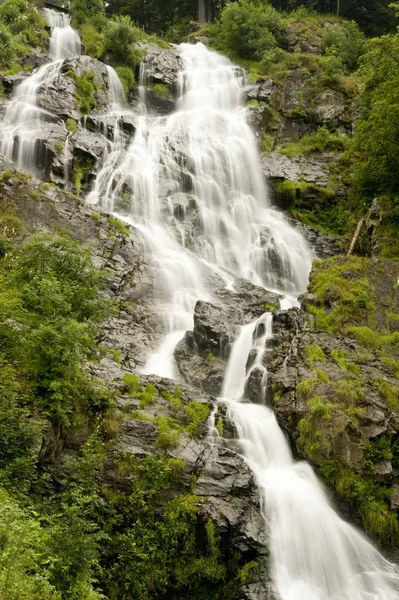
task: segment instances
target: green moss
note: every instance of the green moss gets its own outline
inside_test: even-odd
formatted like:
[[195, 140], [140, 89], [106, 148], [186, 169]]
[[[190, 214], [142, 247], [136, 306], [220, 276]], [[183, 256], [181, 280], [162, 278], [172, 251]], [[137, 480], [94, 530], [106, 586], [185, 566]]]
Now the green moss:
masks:
[[399, 387], [394, 387], [384, 380], [381, 380], [378, 386], [378, 390], [381, 396], [385, 401], [388, 407], [392, 410], [399, 410]]
[[81, 192], [82, 182], [86, 179], [88, 174], [95, 166], [95, 162], [93, 158], [86, 155], [78, 155], [73, 158], [72, 177], [72, 181], [75, 186], [77, 195], [79, 197]]
[[320, 302], [328, 306], [328, 311], [322, 307], [308, 307], [309, 312], [316, 316], [316, 326], [329, 332], [340, 332], [345, 324], [352, 325], [365, 320], [370, 323], [373, 321], [376, 308], [370, 296], [373, 290], [368, 277], [368, 260], [358, 257], [344, 258], [335, 258], [322, 261], [316, 261], [311, 276], [308, 290], [319, 298]]
[[165, 416], [158, 416], [153, 419], [158, 428], [158, 435], [155, 446], [158, 449], [166, 453], [170, 449], [176, 448], [179, 446], [182, 429], [180, 425], [173, 419]]
[[96, 98], [97, 91], [97, 86], [95, 82], [95, 75], [94, 71], [84, 71], [80, 77], [74, 71], [70, 70], [66, 72], [66, 76], [74, 80], [76, 86], [76, 90], [74, 94], [75, 100], [75, 109], [85, 115], [89, 114], [93, 110], [98, 108], [98, 104]]
[[114, 362], [115, 362], [118, 364], [122, 363], [121, 362], [121, 355], [120, 350], [114, 348], [110, 348], [109, 351], [110, 353], [113, 357]]
[[241, 584], [244, 585], [247, 583], [248, 577], [251, 570], [259, 566], [259, 563], [256, 561], [252, 561], [248, 563], [247, 563], [242, 567], [239, 569], [238, 574], [237, 576]]
[[192, 401], [184, 407], [185, 412], [189, 418], [191, 422], [188, 428], [189, 433], [194, 436], [198, 434], [198, 429], [199, 425], [205, 422], [209, 418], [210, 410], [208, 405], [194, 401]]
[[115, 70], [122, 84], [126, 97], [133, 88], [134, 88], [136, 83], [134, 73], [132, 69], [128, 67], [124, 66], [117, 66]]
[[157, 390], [153, 384], [147, 383], [145, 387], [144, 391], [138, 393], [134, 396], [139, 400], [139, 408], [142, 409], [148, 405], [152, 405], [156, 403], [158, 394]]
[[372, 478], [362, 476], [337, 461], [328, 461], [318, 469], [321, 474], [336, 490], [343, 499], [351, 502], [359, 509], [363, 524], [367, 533], [375, 538], [384, 545], [395, 545], [398, 541], [399, 535], [398, 516], [387, 507], [391, 491], [384, 486], [376, 484]]
[[130, 231], [128, 227], [122, 223], [119, 219], [115, 218], [116, 217], [108, 216], [107, 221], [113, 230], [116, 231], [125, 236], [129, 236], [130, 235]]
[[396, 379], [399, 379], [399, 360], [394, 359], [388, 356], [383, 356], [382, 361], [382, 362], [385, 366], [391, 370]]
[[302, 397], [305, 398], [309, 397], [312, 393], [315, 383], [317, 383], [317, 379], [315, 378], [306, 378], [297, 384], [296, 389], [297, 394]]
[[299, 435], [298, 442], [299, 444], [310, 458], [314, 456], [319, 449], [321, 444], [321, 434], [308, 419], [301, 419], [298, 424], [298, 429]]
[[99, 222], [101, 219], [101, 215], [99, 213], [95, 212], [94, 211], [91, 215], [91, 219], [95, 222]]
[[182, 404], [182, 394], [183, 392], [180, 386], [176, 386], [175, 391], [173, 394], [170, 390], [168, 390], [161, 392], [162, 397], [176, 406], [181, 406]]
[[262, 131], [261, 136], [261, 149], [263, 153], [263, 154], [267, 155], [271, 152], [272, 152], [274, 145], [274, 138], [272, 135]]
[[321, 419], [325, 421], [330, 421], [332, 412], [335, 408], [334, 404], [326, 401], [320, 396], [316, 396], [309, 399], [307, 403], [312, 418]]
[[132, 374], [125, 374], [122, 379], [128, 390], [129, 395], [133, 397], [136, 397], [136, 395], [139, 391], [141, 384], [139, 379], [136, 375]]
[[[332, 360], [343, 370], [350, 372], [356, 375], [360, 375], [359, 370], [353, 362], [347, 360], [347, 354], [345, 351], [331, 350], [331, 356]], [[370, 358], [368, 356], [367, 360]]]
[[381, 337], [379, 333], [366, 326], [353, 326], [347, 328], [345, 332], [347, 335], [351, 335], [360, 343], [368, 348], [376, 350], [381, 347]]
[[217, 420], [216, 427], [217, 430], [220, 437], [223, 438], [224, 432], [223, 421], [222, 417], [219, 416]]
[[159, 84], [152, 84], [151, 86], [156, 97], [162, 100], [166, 100], [169, 94], [170, 90], [169, 85], [165, 84], [157, 83]]
[[72, 118], [68, 118], [66, 122], [66, 125], [69, 132], [73, 134], [76, 130], [78, 125], [77, 124], [76, 120]]
[[279, 148], [278, 152], [291, 158], [297, 156], [299, 157], [308, 155], [314, 153], [321, 153], [330, 150], [335, 150], [344, 151], [347, 144], [347, 140], [346, 136], [341, 136], [334, 133], [330, 132], [326, 126], [322, 126], [315, 132], [306, 134], [297, 142], [286, 142]]
[[259, 308], [266, 311], [267, 312], [273, 313], [276, 312], [277, 308], [274, 304], [267, 302], [265, 303], [260, 304]]
[[354, 379], [346, 379], [337, 381], [335, 385], [335, 395], [338, 402], [342, 402], [344, 405], [344, 409], [348, 406], [355, 405], [360, 402], [364, 399], [364, 392], [363, 387], [361, 381]]
[[320, 368], [316, 368], [317, 376], [318, 381], [325, 383], [328, 383], [330, 380], [329, 376], [321, 369]]
[[326, 361], [326, 357], [324, 352], [320, 346], [316, 345], [312, 345], [304, 348], [305, 352], [308, 361], [311, 366], [314, 362], [320, 362], [325, 363]]

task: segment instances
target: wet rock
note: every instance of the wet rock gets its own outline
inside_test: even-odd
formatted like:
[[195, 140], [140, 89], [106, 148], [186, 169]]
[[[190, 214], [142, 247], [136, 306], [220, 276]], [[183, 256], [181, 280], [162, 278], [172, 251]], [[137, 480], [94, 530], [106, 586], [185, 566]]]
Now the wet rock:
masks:
[[322, 232], [319, 230], [306, 225], [303, 223], [296, 221], [295, 226], [299, 229], [318, 259], [324, 259], [333, 256], [343, 254], [344, 250], [339, 239], [335, 236]]
[[106, 109], [109, 103], [108, 92], [108, 72], [105, 65], [99, 61], [86, 56], [82, 56], [78, 58], [64, 60], [60, 71], [56, 77], [51, 79], [43, 84], [38, 91], [37, 96], [37, 102], [38, 106], [55, 114], [62, 119], [72, 118], [78, 121], [81, 115], [76, 106], [76, 100], [75, 96], [76, 88], [76, 84], [72, 76], [67, 73], [73, 73], [78, 77], [87, 72], [92, 72], [94, 75], [94, 83], [96, 87], [95, 98], [99, 110]]
[[268, 102], [270, 99], [275, 85], [272, 79], [259, 79], [255, 86], [248, 86], [244, 91], [244, 95], [247, 100], [256, 100], [262, 102]]
[[285, 179], [292, 181], [298, 181], [302, 180], [322, 187], [326, 186], [328, 181], [328, 171], [323, 160], [314, 156], [308, 158], [296, 157], [290, 158], [277, 152], [271, 152], [269, 155], [262, 157], [262, 165], [265, 175], [270, 179], [280, 180]]
[[146, 44], [141, 46], [146, 50], [146, 55], [143, 61], [143, 67], [145, 75], [145, 79], [147, 83], [159, 83], [171, 86], [175, 86], [177, 82], [177, 77], [182, 65], [181, 59], [173, 49], [165, 50], [154, 44]]

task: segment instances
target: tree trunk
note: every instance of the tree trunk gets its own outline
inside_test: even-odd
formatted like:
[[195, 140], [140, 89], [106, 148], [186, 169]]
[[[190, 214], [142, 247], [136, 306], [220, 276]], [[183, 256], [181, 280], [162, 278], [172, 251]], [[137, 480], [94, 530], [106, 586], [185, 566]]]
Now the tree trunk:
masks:
[[198, 21], [201, 23], [205, 23], [206, 21], [206, 0], [198, 0]]
[[341, 16], [340, 15], [340, 0], [337, 0], [337, 17]]
[[365, 222], [365, 218], [363, 216], [359, 222], [358, 224], [351, 243], [347, 256], [351, 256], [354, 250], [359, 237]]

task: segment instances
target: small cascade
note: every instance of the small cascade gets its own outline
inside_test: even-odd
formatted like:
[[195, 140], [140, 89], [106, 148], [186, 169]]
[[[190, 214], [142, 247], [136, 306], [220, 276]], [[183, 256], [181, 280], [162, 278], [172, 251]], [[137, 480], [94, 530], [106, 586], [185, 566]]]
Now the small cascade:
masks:
[[43, 11], [45, 17], [51, 29], [51, 35], [49, 47], [49, 56], [55, 60], [62, 60], [66, 58], [71, 58], [81, 55], [81, 46], [82, 46], [80, 38], [76, 31], [71, 27], [69, 15], [51, 9], [45, 8]]
[[51, 28], [50, 49], [50, 55], [54, 61], [41, 67], [16, 88], [7, 106], [4, 119], [0, 126], [0, 153], [13, 162], [20, 168], [33, 173], [37, 172], [43, 162], [41, 136], [44, 123], [53, 123], [57, 121], [57, 116], [37, 105], [37, 93], [41, 86], [49, 83], [58, 77], [63, 59], [81, 55], [81, 43], [78, 34], [71, 28], [69, 16], [49, 9], [45, 9], [45, 15]]
[[[248, 375], [245, 368], [250, 350], [255, 346], [258, 357], [261, 338], [256, 339], [256, 332], [262, 318], [244, 327], [233, 347], [224, 382], [223, 395], [228, 402], [230, 415], [235, 422], [244, 456], [255, 474], [262, 494], [263, 510], [269, 531], [270, 541], [272, 579], [280, 600], [395, 600], [399, 593], [399, 570], [383, 558], [361, 533], [340, 518], [332, 508], [311, 467], [304, 462], [294, 462], [286, 439], [279, 427], [273, 412], [268, 407], [239, 401], [244, 397], [245, 382]], [[263, 343], [271, 334], [270, 329], [267, 337], [263, 337]]]

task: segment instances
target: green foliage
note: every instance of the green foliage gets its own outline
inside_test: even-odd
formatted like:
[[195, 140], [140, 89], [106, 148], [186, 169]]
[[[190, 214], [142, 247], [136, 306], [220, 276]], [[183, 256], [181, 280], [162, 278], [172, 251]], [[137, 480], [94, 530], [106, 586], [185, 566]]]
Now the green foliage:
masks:
[[259, 4], [250, 0], [240, 0], [234, 3], [228, 3], [222, 12], [220, 18], [219, 47], [247, 59], [260, 59], [265, 51], [272, 49], [277, 45], [277, 41], [282, 41], [284, 35], [281, 15], [269, 4]]
[[[317, 262], [311, 276], [309, 287], [310, 292], [316, 294], [321, 302], [329, 307], [328, 313], [324, 307], [308, 307], [309, 312], [315, 315], [317, 328], [330, 332], [341, 331], [345, 324], [360, 322], [363, 318], [372, 321], [372, 316], [375, 311], [375, 306], [369, 297], [371, 293], [367, 269], [368, 261], [359, 257], [351, 257], [346, 259], [335, 258]], [[355, 328], [351, 326], [351, 331]]]
[[359, 29], [356, 22], [352, 21], [338, 24], [334, 24], [327, 28], [323, 36], [323, 49], [328, 55], [337, 57], [352, 71], [357, 69], [359, 57], [364, 53], [365, 47], [365, 36]]
[[330, 132], [326, 125], [318, 128], [317, 132], [306, 134], [300, 138], [300, 142], [286, 142], [279, 150], [280, 153], [289, 157], [298, 156], [305, 156], [312, 153], [320, 153], [329, 150], [344, 150], [346, 145], [346, 137]]
[[0, 64], [7, 63], [10, 59], [22, 56], [29, 52], [29, 47], [35, 47], [39, 46], [44, 50], [48, 36], [45, 30], [46, 22], [43, 16], [37, 9], [34, 3], [27, 0], [4, 0], [0, 5]]
[[57, 420], [65, 425], [69, 424], [74, 414], [100, 410], [111, 402], [107, 393], [90, 380], [82, 370], [82, 366], [86, 360], [95, 356], [96, 350], [95, 337], [97, 324], [111, 312], [111, 304], [96, 297], [105, 276], [91, 266], [91, 252], [66, 236], [58, 235], [35, 234], [21, 250], [14, 249], [1, 260], [0, 267], [0, 338], [3, 351], [10, 361], [17, 360], [23, 367], [23, 372], [30, 382], [30, 390], [35, 396], [42, 413]]
[[381, 396], [385, 401], [388, 407], [393, 410], [399, 410], [399, 387], [394, 387], [384, 380], [381, 380], [379, 383], [378, 389]]
[[396, 545], [399, 535], [399, 527], [397, 515], [389, 509], [388, 504], [390, 493], [388, 489], [375, 483], [373, 479], [358, 474], [336, 461], [329, 461], [319, 468], [319, 471], [326, 480], [332, 484], [342, 498], [353, 503], [359, 509], [363, 524], [367, 533], [375, 537], [384, 545]]
[[115, 70], [122, 84], [125, 94], [128, 95], [130, 91], [134, 88], [135, 84], [135, 78], [133, 70], [131, 68], [124, 66], [116, 66]]
[[68, 118], [66, 122], [67, 127], [70, 133], [74, 134], [77, 128], [77, 123], [74, 119], [70, 118]]
[[296, 391], [298, 395], [304, 398], [308, 398], [312, 393], [315, 383], [317, 383], [317, 379], [315, 378], [306, 378], [304, 379], [303, 379], [298, 383], [296, 387]]
[[95, 164], [93, 158], [85, 154], [78, 155], [76, 154], [73, 159], [72, 172], [72, 181], [76, 189], [76, 193], [78, 197], [80, 196], [82, 184], [85, 180], [89, 172], [94, 168]]
[[331, 421], [331, 412], [335, 409], [334, 404], [326, 401], [320, 396], [316, 396], [309, 399], [307, 403], [311, 416], [317, 419], [321, 419], [327, 421]]
[[38, 519], [27, 511], [23, 511], [18, 505], [4, 490], [0, 489], [0, 596], [6, 600], [45, 600], [50, 599], [61, 600], [60, 595], [56, 593], [47, 576], [49, 534], [42, 528]]
[[95, 75], [94, 71], [84, 71], [81, 76], [77, 76], [73, 71], [69, 71], [65, 74], [73, 79], [76, 85], [76, 90], [74, 94], [75, 100], [75, 108], [83, 114], [86, 115], [90, 113], [94, 109], [98, 108], [98, 104], [96, 98], [97, 87], [95, 81]]
[[325, 363], [326, 361], [326, 357], [324, 352], [320, 346], [316, 345], [312, 345], [305, 348], [305, 353], [308, 361], [310, 365], [312, 365], [314, 361], [319, 362]]
[[104, 5], [104, 0], [72, 0], [71, 5], [71, 10], [72, 22], [75, 27], [78, 27], [87, 21], [91, 19], [96, 16], [103, 16], [105, 8]]
[[321, 434], [314, 426], [310, 421], [304, 418], [300, 420], [297, 428], [299, 433], [298, 444], [303, 448], [307, 455], [311, 458], [316, 454], [320, 447]]
[[169, 94], [170, 90], [169, 86], [170, 85], [158, 83], [160, 84], [153, 84], [152, 87], [155, 96], [160, 99], [166, 100]]
[[375, 350], [381, 348], [381, 337], [378, 332], [366, 326], [354, 326], [346, 328], [346, 334], [354, 336], [356, 340], [360, 342], [363, 345], [367, 347]]
[[357, 160], [356, 171], [356, 184], [359, 189], [359, 193], [370, 202], [376, 195], [389, 194], [395, 197], [399, 194], [399, 148], [397, 142], [399, 131], [399, 74], [397, 66], [399, 59], [399, 34], [372, 39], [367, 46], [367, 53], [361, 58], [361, 72], [364, 83], [361, 99], [362, 112], [356, 128], [356, 133], [353, 152]]
[[86, 22], [80, 28], [82, 35], [82, 41], [84, 45], [85, 51], [86, 54], [95, 58], [100, 58], [104, 51], [104, 46], [105, 34], [97, 29], [93, 24]]
[[157, 416], [154, 420], [158, 428], [159, 433], [156, 442], [156, 448], [161, 450], [166, 454], [167, 450], [175, 448], [179, 446], [182, 428], [174, 419], [167, 417], [161, 416]]
[[140, 29], [136, 27], [128, 16], [120, 16], [114, 18], [110, 23], [105, 35], [104, 44], [104, 50], [111, 52], [116, 62], [121, 65], [133, 68], [139, 64], [142, 56], [140, 52], [134, 47], [138, 42], [143, 41], [143, 33]]
[[188, 428], [189, 433], [194, 436], [198, 434], [198, 429], [199, 425], [203, 423], [208, 419], [210, 412], [209, 405], [205, 404], [194, 401], [192, 401], [184, 407], [184, 409], [191, 422]]
[[220, 437], [223, 438], [224, 434], [224, 430], [223, 421], [222, 417], [218, 417], [216, 424], [216, 428]]
[[359, 372], [355, 364], [347, 360], [347, 354], [345, 351], [331, 350], [331, 356], [332, 360], [343, 370], [351, 372], [356, 375], [359, 375]]
[[125, 236], [129, 236], [130, 235], [130, 231], [128, 227], [121, 221], [118, 219], [114, 217], [108, 216], [107, 221], [112, 229]]
[[136, 375], [132, 374], [125, 374], [123, 377], [123, 381], [126, 386], [127, 386], [129, 395], [133, 396], [131, 397], [136, 397], [136, 395], [139, 391], [140, 387], [140, 381], [138, 377]]

